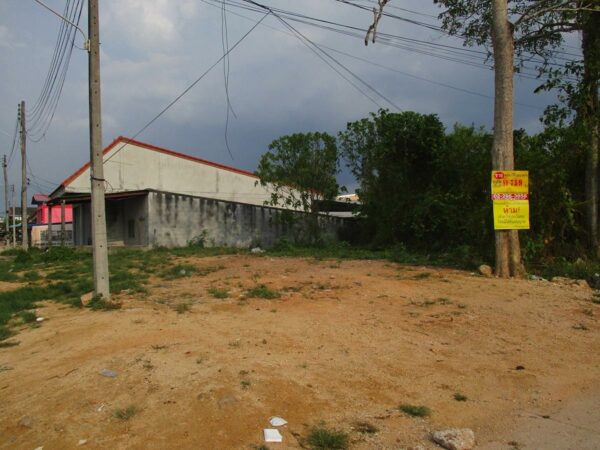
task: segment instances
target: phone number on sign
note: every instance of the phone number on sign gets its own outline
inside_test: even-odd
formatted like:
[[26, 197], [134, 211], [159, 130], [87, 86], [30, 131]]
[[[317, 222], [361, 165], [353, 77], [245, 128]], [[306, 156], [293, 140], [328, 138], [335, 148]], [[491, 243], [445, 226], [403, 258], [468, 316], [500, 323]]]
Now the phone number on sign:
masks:
[[492, 194], [492, 200], [528, 200], [529, 198], [529, 194], [525, 193], [513, 194], [515, 193], [500, 193], [498, 194]]

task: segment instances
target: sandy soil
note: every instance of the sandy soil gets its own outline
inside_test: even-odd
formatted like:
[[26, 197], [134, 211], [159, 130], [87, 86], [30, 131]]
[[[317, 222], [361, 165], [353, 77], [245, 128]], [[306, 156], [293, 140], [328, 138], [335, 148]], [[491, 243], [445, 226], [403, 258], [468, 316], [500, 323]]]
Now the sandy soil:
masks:
[[[18, 346], [0, 349], [0, 448], [77, 449], [79, 440], [86, 440], [85, 448], [136, 449], [250, 449], [263, 444], [262, 433], [270, 417], [278, 414], [290, 422], [282, 431], [284, 444], [269, 444], [269, 449], [301, 449], [309, 427], [320, 423], [349, 432], [353, 449], [439, 448], [428, 439], [432, 430], [449, 427], [469, 427], [475, 431], [479, 449], [600, 449], [600, 306], [590, 302], [592, 290], [537, 281], [511, 281], [488, 279], [449, 269], [407, 267], [380, 261], [344, 261], [246, 256], [227, 256], [184, 260], [200, 267], [218, 266], [218, 272], [170, 281], [152, 279], [150, 293], [142, 298], [122, 295], [123, 309], [98, 313], [47, 302], [37, 313], [47, 319], [39, 328], [24, 327], [13, 340], [21, 341]], [[260, 283], [284, 291], [280, 300], [243, 299], [244, 291]], [[397, 409], [403, 403], [429, 406], [432, 415], [424, 419], [408, 417]], [[138, 412], [126, 422], [115, 417], [114, 411], [134, 405]], [[376, 434], [362, 434], [355, 429], [357, 421], [366, 421], [380, 429]], [[230, 298], [213, 299], [206, 289], [211, 287], [230, 288]], [[176, 313], [174, 306], [183, 302], [192, 304], [190, 312]], [[118, 372], [116, 379], [99, 375], [103, 368]], [[458, 391], [469, 398], [462, 403], [453, 398]]]

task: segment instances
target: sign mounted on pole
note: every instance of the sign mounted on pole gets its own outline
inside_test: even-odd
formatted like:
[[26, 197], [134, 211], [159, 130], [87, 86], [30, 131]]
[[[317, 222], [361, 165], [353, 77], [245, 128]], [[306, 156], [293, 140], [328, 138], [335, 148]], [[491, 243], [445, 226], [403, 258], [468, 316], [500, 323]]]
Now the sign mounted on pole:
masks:
[[528, 171], [492, 171], [491, 186], [491, 195], [493, 203], [494, 225], [494, 230], [521, 230], [530, 228], [529, 215], [529, 187]]

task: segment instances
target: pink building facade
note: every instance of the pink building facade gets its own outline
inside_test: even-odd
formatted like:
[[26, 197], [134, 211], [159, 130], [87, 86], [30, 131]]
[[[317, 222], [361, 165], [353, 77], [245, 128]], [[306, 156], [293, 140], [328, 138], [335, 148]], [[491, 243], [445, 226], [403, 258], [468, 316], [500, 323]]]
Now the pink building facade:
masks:
[[[43, 224], [50, 224], [50, 220], [52, 224], [59, 224], [62, 222], [61, 211], [61, 205], [54, 205], [50, 207], [46, 204], [39, 204], [37, 211], [36, 224], [40, 225]], [[65, 223], [71, 223], [72, 221], [73, 213], [72, 209], [72, 205], [65, 205]]]

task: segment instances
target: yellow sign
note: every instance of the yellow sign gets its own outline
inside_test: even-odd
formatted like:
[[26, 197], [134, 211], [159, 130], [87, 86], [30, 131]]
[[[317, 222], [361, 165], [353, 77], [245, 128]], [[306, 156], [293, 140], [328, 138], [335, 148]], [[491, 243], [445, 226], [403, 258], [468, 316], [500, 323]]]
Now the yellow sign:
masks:
[[529, 213], [529, 204], [528, 171], [492, 171], [491, 191], [493, 203], [494, 227], [497, 230], [517, 230], [530, 228]]
[[529, 200], [497, 200], [493, 202], [494, 224], [495, 230], [530, 229], [529, 212]]
[[529, 194], [528, 181], [528, 171], [492, 171], [492, 178], [491, 183], [492, 191], [492, 195], [497, 194]]

